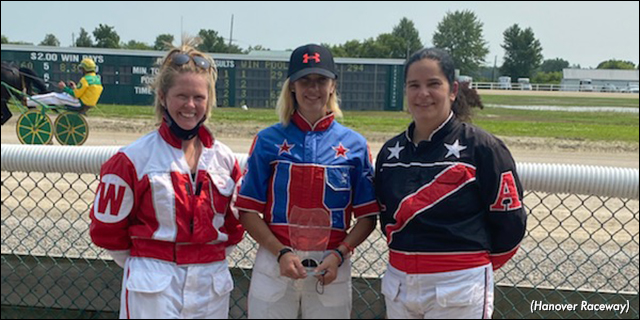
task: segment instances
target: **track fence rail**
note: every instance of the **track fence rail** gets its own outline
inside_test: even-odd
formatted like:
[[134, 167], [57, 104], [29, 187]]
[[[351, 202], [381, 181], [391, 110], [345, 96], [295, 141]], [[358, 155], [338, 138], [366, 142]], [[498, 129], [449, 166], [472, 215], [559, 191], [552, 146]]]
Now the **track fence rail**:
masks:
[[[639, 238], [638, 169], [633, 169], [518, 163], [518, 169], [526, 190], [524, 202], [529, 216], [526, 237], [514, 259], [496, 273], [495, 318], [639, 318]], [[1, 290], [2, 318], [94, 318], [117, 317], [122, 271], [104, 251], [91, 243], [88, 232], [90, 222], [88, 212], [94, 197], [100, 164], [117, 151], [116, 147], [67, 147], [2, 145], [2, 184], [1, 191], [2, 235]], [[380, 278], [384, 272], [387, 261], [386, 243], [381, 233], [377, 230], [356, 251], [353, 261], [353, 318], [384, 318], [384, 297], [380, 293]], [[236, 286], [232, 293], [230, 318], [246, 318], [246, 297], [257, 245], [248, 235], [229, 259]], [[599, 310], [602, 306], [627, 310]], [[576, 309], [569, 312], [561, 308], [574, 305]], [[247, 155], [238, 155], [243, 164]]]

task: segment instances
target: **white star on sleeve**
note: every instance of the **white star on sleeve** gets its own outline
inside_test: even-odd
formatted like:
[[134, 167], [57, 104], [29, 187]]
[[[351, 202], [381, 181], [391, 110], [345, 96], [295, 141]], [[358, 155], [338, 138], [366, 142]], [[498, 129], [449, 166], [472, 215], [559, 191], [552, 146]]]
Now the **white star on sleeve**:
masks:
[[390, 153], [387, 159], [388, 160], [389, 160], [395, 157], [396, 158], [399, 160], [400, 158], [400, 152], [406, 147], [402, 146], [403, 147], [399, 146], [399, 141], [396, 141], [396, 143], [394, 147], [388, 147], [388, 149]]

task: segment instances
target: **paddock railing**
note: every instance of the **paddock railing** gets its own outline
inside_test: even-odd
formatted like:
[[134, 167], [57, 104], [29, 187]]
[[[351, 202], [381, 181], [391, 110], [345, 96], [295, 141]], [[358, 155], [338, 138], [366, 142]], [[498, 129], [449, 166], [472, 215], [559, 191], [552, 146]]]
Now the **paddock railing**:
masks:
[[[639, 319], [639, 238], [638, 169], [545, 164], [517, 163], [518, 170], [525, 189], [524, 203], [528, 214], [527, 233], [516, 256], [495, 274], [496, 290], [494, 318], [618, 318]], [[122, 271], [103, 250], [93, 245], [88, 234], [90, 209], [98, 181], [98, 174], [101, 164], [118, 151], [118, 147], [69, 147], [6, 145], [1, 146], [2, 279], [1, 292], [2, 318], [71, 318], [118, 317]], [[353, 318], [381, 318], [385, 317], [384, 298], [380, 293], [380, 278], [384, 273], [387, 261], [386, 241], [377, 229], [357, 250], [353, 258]], [[232, 294], [229, 318], [245, 318], [248, 286], [257, 245], [248, 235], [229, 259], [236, 286]], [[561, 307], [576, 304], [576, 310], [566, 311]], [[247, 155], [237, 155], [243, 165]], [[602, 304], [612, 310], [598, 310]]]

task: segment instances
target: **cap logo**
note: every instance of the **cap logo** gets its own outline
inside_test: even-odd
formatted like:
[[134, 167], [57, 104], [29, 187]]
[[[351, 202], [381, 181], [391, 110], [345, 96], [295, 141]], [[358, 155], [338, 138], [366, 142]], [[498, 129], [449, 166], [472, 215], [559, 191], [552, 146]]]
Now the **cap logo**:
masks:
[[305, 64], [309, 62], [309, 59], [311, 59], [315, 60], [315, 63], [320, 63], [320, 54], [316, 52], [313, 56], [310, 57], [308, 53], [305, 53], [303, 56], [303, 63], [305, 63]]

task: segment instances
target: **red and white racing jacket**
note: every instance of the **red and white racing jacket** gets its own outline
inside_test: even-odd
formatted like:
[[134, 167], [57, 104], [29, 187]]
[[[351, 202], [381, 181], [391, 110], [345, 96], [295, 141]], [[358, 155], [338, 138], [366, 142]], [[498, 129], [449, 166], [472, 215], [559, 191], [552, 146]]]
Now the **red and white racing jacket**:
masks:
[[215, 140], [205, 127], [201, 128], [198, 135], [204, 146], [194, 179], [181, 147], [182, 141], [173, 135], [164, 122], [159, 129], [150, 133], [122, 149], [101, 167], [100, 181], [91, 213], [90, 234], [93, 242], [100, 247], [114, 251], [130, 250], [131, 256], [153, 258], [183, 264], [201, 264], [225, 260], [225, 248], [241, 241], [244, 231], [239, 222], [237, 211], [234, 207], [236, 185], [242, 176], [239, 165], [232, 151], [226, 146]]

